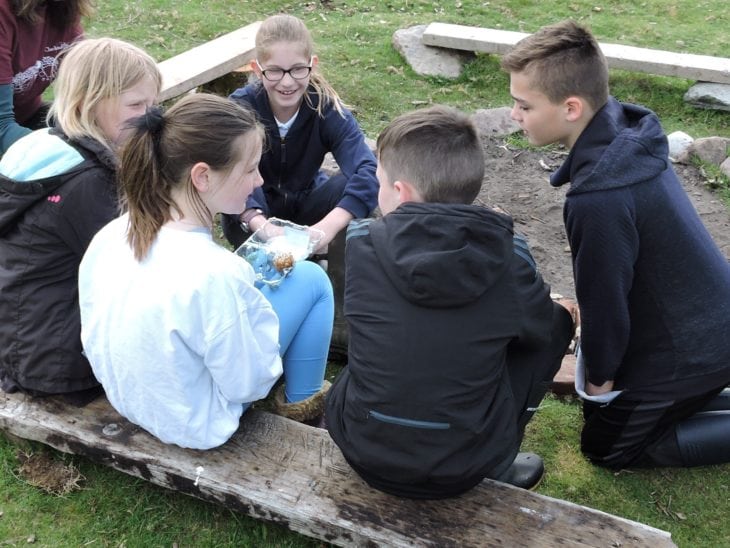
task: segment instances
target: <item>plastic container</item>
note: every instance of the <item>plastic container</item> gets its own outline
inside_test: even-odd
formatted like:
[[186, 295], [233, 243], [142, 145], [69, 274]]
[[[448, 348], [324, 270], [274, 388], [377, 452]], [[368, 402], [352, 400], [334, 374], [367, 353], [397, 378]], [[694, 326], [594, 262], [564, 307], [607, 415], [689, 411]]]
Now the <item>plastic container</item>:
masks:
[[325, 235], [322, 231], [273, 217], [256, 231], [234, 252], [245, 259], [253, 268], [256, 275], [256, 281], [272, 287], [277, 287], [292, 270], [297, 262], [308, 258]]

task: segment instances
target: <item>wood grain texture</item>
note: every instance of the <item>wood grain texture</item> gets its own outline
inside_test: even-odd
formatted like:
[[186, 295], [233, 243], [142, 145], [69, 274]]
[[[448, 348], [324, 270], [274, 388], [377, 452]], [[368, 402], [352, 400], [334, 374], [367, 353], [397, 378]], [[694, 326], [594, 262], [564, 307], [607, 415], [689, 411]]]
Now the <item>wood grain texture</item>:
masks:
[[255, 46], [254, 39], [261, 22], [259, 21], [236, 30], [179, 54], [157, 64], [163, 76], [163, 82], [159, 100], [163, 101], [177, 96], [183, 93], [238, 69], [253, 59]]
[[[658, 75], [677, 77], [715, 83], [730, 84], [730, 58], [680, 53], [615, 44], [599, 43], [610, 68], [642, 72]], [[517, 32], [442, 23], [432, 23], [427, 26], [421, 41], [426, 45], [454, 49], [503, 55], [511, 50], [514, 45], [529, 34]]]
[[79, 410], [56, 398], [37, 399], [18, 394], [0, 394], [0, 429], [20, 438], [42, 442], [64, 452], [81, 455], [161, 486], [216, 503], [260, 519], [282, 524], [294, 531], [341, 546], [546, 546], [583, 547], [642, 546], [661, 547], [674, 545], [668, 532], [595, 510], [487, 480], [463, 496], [440, 501], [418, 501], [396, 498], [371, 489], [352, 471], [326, 432], [254, 409], [243, 416], [238, 432], [222, 447], [207, 451], [191, 450], [164, 444], [117, 414], [103, 397]]

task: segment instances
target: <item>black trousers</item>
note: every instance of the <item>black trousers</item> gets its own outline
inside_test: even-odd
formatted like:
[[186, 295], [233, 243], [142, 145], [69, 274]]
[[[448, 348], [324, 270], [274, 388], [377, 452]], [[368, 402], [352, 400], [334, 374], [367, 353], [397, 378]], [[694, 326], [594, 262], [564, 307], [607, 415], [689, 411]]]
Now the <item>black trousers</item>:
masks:
[[518, 427], [521, 438], [527, 424], [532, 417], [549, 388], [562, 363], [563, 358], [572, 339], [574, 330], [571, 316], [566, 309], [557, 303], [553, 303], [552, 333], [550, 343], [541, 348], [532, 350], [515, 349], [508, 349], [507, 358], [507, 369], [518, 415]]
[[583, 412], [585, 421], [581, 436], [581, 450], [594, 464], [614, 469], [629, 467], [683, 466], [676, 446], [675, 425], [700, 411], [723, 390], [722, 385], [702, 395], [684, 399], [659, 400], [651, 394], [638, 391], [626, 391], [607, 404], [584, 401]]

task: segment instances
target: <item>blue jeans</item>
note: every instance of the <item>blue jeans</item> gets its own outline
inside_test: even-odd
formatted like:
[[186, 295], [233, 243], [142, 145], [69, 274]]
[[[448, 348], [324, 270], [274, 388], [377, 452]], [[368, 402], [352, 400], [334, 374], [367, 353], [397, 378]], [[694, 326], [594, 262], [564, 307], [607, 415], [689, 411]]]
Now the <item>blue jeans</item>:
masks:
[[294, 402], [304, 400], [320, 390], [323, 383], [333, 325], [334, 301], [331, 283], [325, 271], [317, 264], [307, 261], [299, 261], [287, 278], [276, 288], [265, 286], [260, 290], [271, 304], [279, 319], [280, 327], [279, 335], [280, 351], [282, 357], [287, 401]]

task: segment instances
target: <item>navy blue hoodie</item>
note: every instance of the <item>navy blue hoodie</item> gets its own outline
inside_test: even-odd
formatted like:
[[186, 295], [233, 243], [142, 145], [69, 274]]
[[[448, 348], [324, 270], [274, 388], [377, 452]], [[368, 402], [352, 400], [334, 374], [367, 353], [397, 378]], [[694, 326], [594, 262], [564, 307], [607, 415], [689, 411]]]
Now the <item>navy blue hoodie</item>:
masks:
[[572, 253], [577, 298], [581, 309], [581, 345], [590, 382], [597, 385], [613, 379], [616, 389], [640, 389], [685, 396], [702, 394], [730, 379], [730, 267], [703, 224], [668, 161], [668, 143], [656, 115], [643, 107], [620, 103], [611, 97], [578, 138], [565, 163], [550, 177], [553, 187], [569, 182], [564, 209], [564, 219]]
[[[308, 93], [312, 106], [303, 102], [296, 119], [285, 137], [281, 139], [265, 88], [259, 82], [236, 90], [229, 97], [236, 102], [254, 109], [265, 128], [267, 141], [259, 167], [264, 182], [263, 191], [270, 203], [279, 202], [285, 207], [288, 200], [297, 200], [297, 195], [307, 192], [320, 175], [320, 168], [326, 153], [331, 151], [347, 182], [338, 206], [350, 212], [355, 219], [368, 216], [377, 205], [378, 184], [376, 176], [376, 160], [352, 114], [344, 108], [344, 117], [330, 105], [325, 105], [323, 109], [324, 116], [320, 116], [316, 110], [320, 98], [311, 87]], [[247, 208], [267, 209], [253, 195], [247, 204]]]

